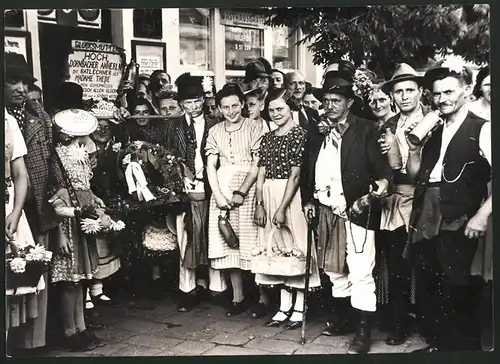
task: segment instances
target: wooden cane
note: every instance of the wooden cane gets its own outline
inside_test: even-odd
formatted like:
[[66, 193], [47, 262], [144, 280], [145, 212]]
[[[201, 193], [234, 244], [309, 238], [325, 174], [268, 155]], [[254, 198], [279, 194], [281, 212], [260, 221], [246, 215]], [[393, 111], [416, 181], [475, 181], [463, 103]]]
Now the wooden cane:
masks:
[[310, 276], [310, 270], [312, 254], [313, 233], [312, 222], [312, 215], [310, 211], [308, 217], [309, 221], [308, 226], [308, 234], [306, 256], [306, 261], [305, 284], [304, 300], [303, 315], [302, 327], [301, 336], [301, 343], [303, 346], [306, 342], [306, 323], [308, 307], [308, 299]]

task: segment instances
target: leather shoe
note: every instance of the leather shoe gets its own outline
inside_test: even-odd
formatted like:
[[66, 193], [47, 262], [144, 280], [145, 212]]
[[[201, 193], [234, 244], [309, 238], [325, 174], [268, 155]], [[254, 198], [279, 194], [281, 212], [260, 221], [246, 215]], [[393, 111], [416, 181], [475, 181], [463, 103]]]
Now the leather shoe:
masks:
[[391, 331], [386, 340], [386, 344], [390, 346], [397, 346], [401, 345], [405, 343], [409, 336], [407, 332], [401, 328], [395, 328], [397, 329]]
[[295, 330], [302, 327], [302, 321], [291, 321], [286, 325], [284, 326], [284, 330]]
[[283, 320], [282, 321], [278, 320], [273, 320], [273, 319], [265, 323], [264, 326], [269, 327], [278, 327], [285, 322], [290, 318], [293, 311], [291, 309], [289, 312], [285, 312], [280, 310], [277, 312], [280, 312], [286, 315], [286, 318]]
[[226, 314], [227, 317], [231, 317], [236, 316], [246, 311], [246, 306], [243, 300], [240, 302], [233, 302], [230, 309], [229, 310]]
[[422, 349], [419, 349], [412, 352], [416, 353], [433, 353], [441, 350], [436, 346], [434, 345], [430, 345]]
[[90, 322], [87, 321], [86, 324], [85, 323], [87, 329], [95, 331], [99, 331], [105, 329], [107, 326], [103, 324], [96, 323]]
[[252, 308], [251, 313], [251, 317], [255, 319], [258, 319], [264, 317], [267, 313], [267, 308], [265, 304], [263, 303], [258, 303]]
[[337, 323], [335, 322], [327, 322], [327, 327], [323, 330], [322, 335], [327, 336], [342, 336], [354, 333], [355, 332], [355, 328], [350, 321], [346, 320], [342, 320], [342, 321]]
[[184, 294], [178, 307], [178, 312], [188, 312], [194, 307], [196, 298], [194, 295], [190, 294]]

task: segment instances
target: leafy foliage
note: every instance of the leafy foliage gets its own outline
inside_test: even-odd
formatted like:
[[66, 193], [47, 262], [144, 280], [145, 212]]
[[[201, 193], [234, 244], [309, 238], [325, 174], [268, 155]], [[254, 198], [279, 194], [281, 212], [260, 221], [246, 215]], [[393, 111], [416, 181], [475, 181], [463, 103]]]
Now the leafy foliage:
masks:
[[490, 12], [489, 4], [477, 5], [437, 5], [415, 6], [396, 5], [392, 6], [380, 5], [353, 7], [278, 8], [258, 9], [259, 13], [269, 17], [268, 24], [274, 26], [287, 26], [293, 31], [301, 29], [304, 36], [298, 43], [309, 43], [308, 49], [313, 53], [314, 64], [327, 65], [334, 61], [346, 56], [358, 66], [367, 60], [370, 69], [379, 71], [387, 77], [392, 73], [397, 63], [405, 62], [416, 68], [422, 67], [437, 54], [445, 54], [451, 52], [463, 56], [466, 60], [478, 63], [488, 62], [490, 49], [490, 32], [489, 28]]

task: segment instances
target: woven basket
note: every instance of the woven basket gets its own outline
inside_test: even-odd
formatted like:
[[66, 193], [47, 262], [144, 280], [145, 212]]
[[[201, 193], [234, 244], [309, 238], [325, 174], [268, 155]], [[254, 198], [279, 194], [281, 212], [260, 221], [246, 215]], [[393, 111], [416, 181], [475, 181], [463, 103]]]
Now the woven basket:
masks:
[[279, 229], [275, 225], [270, 232], [267, 241], [266, 254], [263, 254], [253, 257], [252, 264], [252, 273], [279, 276], [293, 277], [305, 275], [306, 269], [306, 256], [299, 257], [289, 256], [290, 257], [277, 256], [272, 253], [272, 246], [274, 235], [278, 230], [282, 232], [286, 231], [293, 239], [293, 235], [291, 231], [288, 227], [284, 226]]

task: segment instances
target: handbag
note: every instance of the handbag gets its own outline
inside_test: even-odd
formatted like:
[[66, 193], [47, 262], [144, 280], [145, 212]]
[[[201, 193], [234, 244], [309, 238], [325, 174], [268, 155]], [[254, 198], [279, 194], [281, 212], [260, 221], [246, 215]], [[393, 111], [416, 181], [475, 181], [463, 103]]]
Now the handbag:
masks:
[[[277, 226], [274, 226], [268, 234], [266, 250], [261, 254], [252, 258], [252, 273], [279, 276], [292, 277], [305, 275], [306, 271], [306, 258], [303, 254], [299, 257], [295, 256], [278, 256], [273, 254], [272, 248], [274, 235], [278, 231], [282, 232], [286, 231], [293, 239], [293, 235], [290, 229], [286, 226], [281, 227], [279, 230]], [[294, 242], [294, 246], [296, 249], [295, 240]]]
[[223, 217], [221, 213], [218, 218], [218, 224], [219, 230], [223, 238], [226, 243], [230, 248], [235, 249], [239, 248], [239, 240], [231, 225], [229, 220], [230, 218], [230, 213], [228, 209]]

